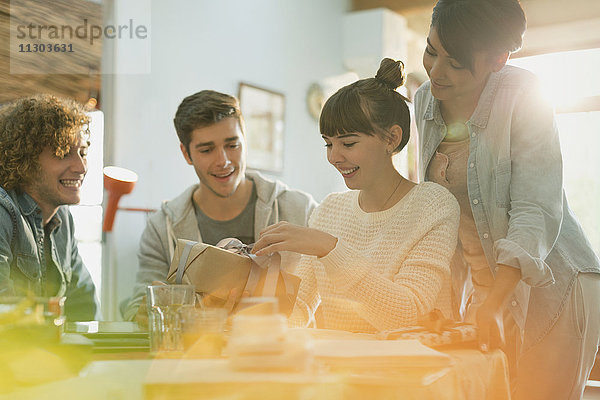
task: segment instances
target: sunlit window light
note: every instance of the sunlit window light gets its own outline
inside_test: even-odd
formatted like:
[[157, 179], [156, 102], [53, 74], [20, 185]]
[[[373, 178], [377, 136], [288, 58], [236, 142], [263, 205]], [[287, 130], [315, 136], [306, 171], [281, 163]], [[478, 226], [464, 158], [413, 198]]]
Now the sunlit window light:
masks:
[[600, 102], [591, 100], [600, 98], [600, 76], [597, 72], [597, 67], [600, 63], [600, 48], [595, 49], [564, 52], [513, 59], [508, 63], [530, 70], [539, 77], [546, 99], [557, 109], [556, 121], [559, 131], [563, 161], [563, 183], [570, 206], [575, 213], [594, 250], [600, 254], [600, 208], [594, 206], [600, 194], [600, 177], [597, 172], [597, 150], [600, 146], [600, 136], [597, 132], [597, 127], [600, 123]]
[[536, 74], [540, 81], [546, 100], [556, 108], [564, 108], [572, 106], [583, 98], [600, 95], [600, 76], [597, 71], [600, 64], [600, 48], [591, 49], [553, 53], [527, 57], [511, 59], [508, 63], [531, 71]]

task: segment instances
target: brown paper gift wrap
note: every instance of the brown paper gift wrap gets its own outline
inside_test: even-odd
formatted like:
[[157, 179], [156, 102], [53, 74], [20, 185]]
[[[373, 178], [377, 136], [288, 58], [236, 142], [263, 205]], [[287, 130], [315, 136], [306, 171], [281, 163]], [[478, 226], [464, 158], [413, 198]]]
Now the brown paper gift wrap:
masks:
[[[197, 293], [202, 294], [209, 294], [220, 299], [225, 302], [231, 290], [236, 287], [241, 295], [246, 290], [252, 297], [265, 296], [278, 298], [280, 312], [289, 315], [293, 309], [300, 282], [299, 278], [280, 269], [279, 265], [280, 257], [277, 253], [269, 257], [257, 257], [235, 253], [218, 247], [207, 244], [178, 239], [173, 259], [167, 277], [169, 283], [193, 284]], [[180, 261], [185, 258], [185, 264]], [[179, 268], [181, 263], [183, 269]]]

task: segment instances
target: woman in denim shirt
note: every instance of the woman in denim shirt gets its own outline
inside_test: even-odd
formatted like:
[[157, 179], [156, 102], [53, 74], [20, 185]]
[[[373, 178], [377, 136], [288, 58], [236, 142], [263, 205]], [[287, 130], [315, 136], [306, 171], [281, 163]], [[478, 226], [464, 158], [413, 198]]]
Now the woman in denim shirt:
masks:
[[580, 399], [596, 355], [600, 326], [600, 263], [569, 207], [562, 186], [562, 161], [557, 130], [552, 109], [541, 100], [535, 77], [528, 71], [505, 65], [510, 53], [520, 48], [526, 24], [523, 11], [517, 0], [439, 0], [434, 9], [423, 62], [430, 79], [418, 91], [415, 97], [420, 153], [420, 176], [444, 185], [456, 196], [461, 207], [458, 258], [462, 261], [453, 266], [453, 286], [466, 319], [478, 324], [482, 350], [503, 344], [509, 358], [516, 397], [524, 399]]

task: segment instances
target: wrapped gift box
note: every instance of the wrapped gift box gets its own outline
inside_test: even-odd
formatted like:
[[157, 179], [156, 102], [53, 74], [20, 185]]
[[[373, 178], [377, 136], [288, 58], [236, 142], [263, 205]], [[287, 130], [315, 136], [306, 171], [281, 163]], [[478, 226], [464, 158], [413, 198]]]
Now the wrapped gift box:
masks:
[[278, 253], [268, 257], [255, 257], [250, 255], [243, 244], [238, 242], [240, 254], [236, 254], [227, 243], [229, 250], [207, 244], [178, 239], [174, 255], [167, 278], [169, 283], [190, 284], [194, 285], [197, 293], [209, 294], [225, 302], [231, 290], [235, 288], [240, 295], [245, 291], [253, 297], [261, 296], [278, 298], [280, 311], [289, 315], [294, 304], [301, 279], [284, 271], [279, 266], [280, 258]]

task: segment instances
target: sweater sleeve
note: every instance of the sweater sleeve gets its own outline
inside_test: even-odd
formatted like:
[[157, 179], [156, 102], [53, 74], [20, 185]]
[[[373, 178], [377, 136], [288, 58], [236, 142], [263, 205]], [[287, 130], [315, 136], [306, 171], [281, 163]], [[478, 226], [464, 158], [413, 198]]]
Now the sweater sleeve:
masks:
[[337, 246], [326, 256], [320, 259], [329, 278], [335, 283], [336, 289], [355, 301], [358, 314], [378, 330], [395, 329], [399, 327], [417, 323], [417, 318], [432, 311], [441, 292], [444, 281], [449, 281], [450, 273], [449, 265], [456, 245], [459, 217], [459, 208], [455, 199], [448, 193], [442, 201], [435, 200], [422, 207], [418, 212], [432, 216], [429, 223], [430, 228], [415, 243], [408, 254], [395, 254], [398, 263], [395, 274], [392, 280], [370, 269], [372, 261], [346, 244], [343, 240], [339, 240]]
[[[294, 308], [288, 320], [291, 327], [305, 327], [313, 325], [316, 327], [316, 322], [314, 319], [315, 312], [321, 301], [321, 298], [318, 292], [317, 280], [315, 274], [313, 266], [316, 260], [314, 256], [302, 255], [296, 268], [295, 273], [301, 280]], [[318, 217], [321, 209], [314, 200], [309, 204], [307, 218], [307, 226], [314, 227], [314, 222]]]
[[126, 307], [123, 311], [124, 320], [133, 320], [146, 293], [146, 287], [154, 281], [165, 281], [169, 270], [170, 260], [167, 239], [162, 240], [167, 237], [166, 228], [154, 222], [156, 218], [165, 218], [164, 212], [160, 212], [150, 217], [140, 240], [140, 245], [138, 254], [139, 266], [133, 293]]

